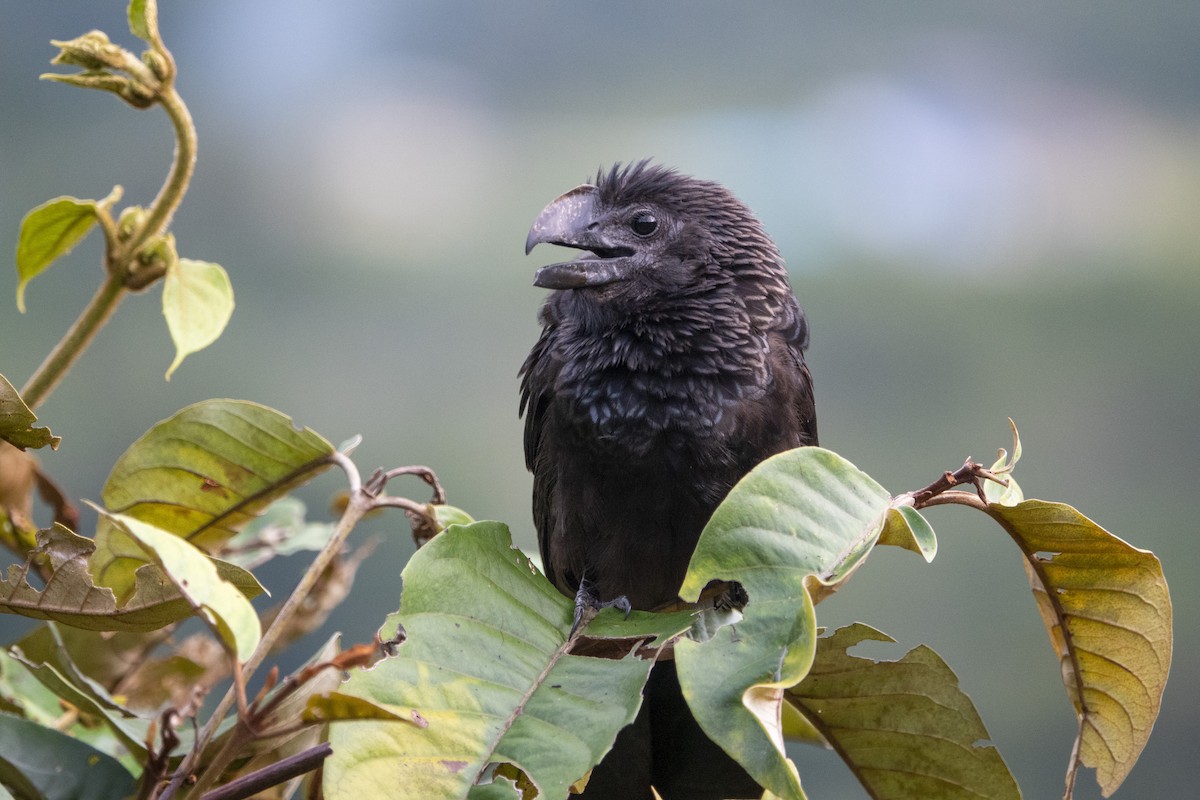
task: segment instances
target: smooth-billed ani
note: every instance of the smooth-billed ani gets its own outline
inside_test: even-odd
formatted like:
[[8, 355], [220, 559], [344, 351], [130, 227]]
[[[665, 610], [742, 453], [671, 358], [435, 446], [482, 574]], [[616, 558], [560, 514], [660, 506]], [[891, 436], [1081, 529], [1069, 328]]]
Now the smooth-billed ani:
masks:
[[[525, 418], [525, 456], [534, 478], [533, 511], [545, 573], [559, 589], [586, 604], [602, 605], [625, 597], [634, 609], [651, 609], [675, 600], [698, 537], [715, 507], [741, 477], [764, 458], [790, 448], [818, 443], [812, 384], [803, 356], [809, 337], [806, 319], [790, 288], [783, 258], [751, 211], [722, 186], [643, 161], [627, 167], [617, 166], [554, 200], [539, 215], [527, 237], [526, 252], [543, 242], [586, 251], [578, 258], [539, 269], [534, 284], [552, 290], [541, 311], [542, 333], [521, 370], [521, 412]], [[637, 721], [625, 730], [594, 772], [585, 797], [642, 800], [652, 783], [666, 800], [758, 796], [761, 791], [745, 772], [701, 732], [680, 696], [672, 661], [654, 667]]]

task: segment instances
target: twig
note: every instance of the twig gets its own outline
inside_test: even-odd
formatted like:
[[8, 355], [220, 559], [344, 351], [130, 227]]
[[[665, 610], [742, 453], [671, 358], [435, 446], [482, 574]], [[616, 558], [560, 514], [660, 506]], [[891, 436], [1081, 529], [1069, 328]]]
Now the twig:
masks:
[[168, 708], [160, 716], [156, 724], [161, 728], [162, 748], [156, 750], [153, 741], [156, 723], [152, 721], [147, 743], [148, 758], [146, 767], [141, 778], [137, 799], [142, 800], [151, 797], [154, 788], [166, 774], [171, 754], [181, 741], [175, 731], [175, 727], [180, 717], [179, 712], [173, 708]]
[[[434, 472], [430, 468], [418, 465], [393, 468], [389, 470], [377, 469], [364, 484], [363, 490], [372, 496], [376, 507], [395, 507], [403, 510], [410, 521], [414, 543], [419, 548], [440, 532], [441, 527], [431, 506], [444, 504], [446, 500], [445, 492]], [[381, 496], [390, 479], [404, 475], [416, 475], [433, 488], [433, 497], [427, 505], [402, 497]]]
[[431, 503], [435, 505], [445, 504], [446, 500], [445, 492], [433, 470], [424, 466], [414, 465], [404, 467], [394, 468], [385, 473], [387, 479], [405, 475], [416, 475], [433, 488], [434, 493]]
[[[930, 505], [941, 504], [933, 502], [937, 497], [945, 494], [953, 487], [968, 484], [974, 487], [979, 500], [986, 506], [987, 500], [983, 485], [985, 479], [1007, 486], [1007, 480], [996, 475], [982, 465], [968, 457], [962, 466], [953, 472], [947, 471], [939, 478], [927, 486], [912, 493], [912, 505], [918, 509]], [[962, 502], [962, 498], [955, 497], [955, 499], [941, 502]], [[954, 496], [964, 494], [963, 492], [954, 492]]]
[[[245, 700], [245, 686], [287, 628], [292, 617], [301, 610], [318, 581], [341, 551], [349, 534], [367, 513], [382, 507], [400, 507], [412, 518], [419, 518], [436, 527], [436, 518], [430, 515], [429, 506], [406, 498], [379, 495], [391, 477], [408, 474], [418, 475], [434, 488], [435, 499], [445, 495], [432, 471], [424, 467], [402, 467], [387, 471], [378, 470], [364, 483], [356, 466], [345, 453], [334, 452], [328, 458], [344, 470], [349, 486], [349, 500], [333, 534], [306, 571], [267, 629], [251, 657], [236, 670], [234, 683], [220, 702], [160, 797], [164, 800], [174, 797], [189, 774], [197, 767], [201, 754], [211, 741], [217, 728], [236, 700], [239, 707], [239, 723], [229, 741], [211, 762], [206, 765], [195, 786], [188, 792], [198, 792], [206, 800], [211, 795], [202, 791], [214, 782], [234, 755], [241, 749], [243, 736], [256, 736], [255, 720], [261, 716]], [[265, 707], [272, 708], [285, 691], [281, 690]], [[304, 676], [297, 685], [312, 676]]]

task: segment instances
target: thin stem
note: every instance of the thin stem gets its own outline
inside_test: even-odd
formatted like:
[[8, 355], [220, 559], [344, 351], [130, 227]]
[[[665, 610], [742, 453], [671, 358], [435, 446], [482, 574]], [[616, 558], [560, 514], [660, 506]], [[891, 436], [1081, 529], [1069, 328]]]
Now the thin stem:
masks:
[[1069, 766], [1066, 774], [1063, 800], [1072, 800], [1080, 763], [1080, 752], [1084, 721], [1082, 715], [1080, 715], [1080, 729], [1075, 740], [1071, 753]]
[[963, 491], [949, 491], [930, 497], [920, 503], [919, 508], [951, 504], [965, 505], [987, 513], [987, 504], [974, 493]]
[[98, 332], [108, 320], [127, 291], [121, 276], [110, 273], [87, 306], [61, 340], [45, 359], [20, 392], [22, 399], [34, 411], [49, 395], [90, 344]]
[[394, 468], [386, 472], [383, 477], [385, 481], [404, 475], [416, 475], [428, 484], [435, 492], [431, 502], [436, 505], [440, 505], [446, 503], [446, 497], [444, 489], [438, 480], [434, 471], [428, 467], [416, 465]]
[[[165, 230], [185, 193], [195, 168], [197, 149], [197, 139], [193, 120], [187, 107], [172, 85], [166, 85], [159, 96], [159, 102], [167, 113], [175, 129], [176, 139], [175, 156], [166, 180], [152, 204], [143, 225], [115, 254], [125, 264], [135, 257], [148, 241]], [[162, 52], [169, 56], [164, 47]]]

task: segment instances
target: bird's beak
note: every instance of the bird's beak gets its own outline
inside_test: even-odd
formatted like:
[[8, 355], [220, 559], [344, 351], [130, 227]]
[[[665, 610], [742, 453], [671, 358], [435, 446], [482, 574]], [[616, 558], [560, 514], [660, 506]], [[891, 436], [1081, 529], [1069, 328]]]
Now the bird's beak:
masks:
[[550, 289], [574, 289], [599, 286], [625, 279], [632, 266], [632, 249], [606, 241], [603, 226], [598, 219], [596, 211], [598, 189], [594, 186], [586, 184], [575, 188], [557, 198], [544, 208], [535, 221], [528, 234], [525, 249], [528, 255], [538, 243], [549, 243], [589, 251], [587, 255], [572, 261], [552, 264], [542, 268], [535, 274], [534, 285]]

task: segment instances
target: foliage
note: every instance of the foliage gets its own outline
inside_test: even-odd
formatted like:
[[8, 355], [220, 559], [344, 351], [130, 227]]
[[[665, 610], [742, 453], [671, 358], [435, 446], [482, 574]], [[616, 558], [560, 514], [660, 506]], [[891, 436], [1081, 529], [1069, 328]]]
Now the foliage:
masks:
[[[512, 544], [507, 528], [451, 508], [432, 471], [402, 466], [362, 478], [350, 455], [277, 411], [244, 401], [212, 400], [191, 406], [155, 425], [117, 460], [101, 492], [94, 535], [81, 536], [74, 506], [26, 450], [60, 442], [34, 415], [126, 294], [163, 280], [163, 309], [177, 353], [166, 374], [219, 336], [234, 307], [229, 277], [219, 265], [179, 258], [168, 226], [192, 175], [196, 143], [189, 114], [174, 88], [175, 65], [159, 34], [154, 0], [132, 1], [129, 29], [149, 47], [139, 60], [97, 30], [63, 43], [55, 63], [79, 66], [78, 74], [46, 76], [55, 81], [112, 92], [136, 108], [162, 107], [174, 125], [177, 156], [155, 201], [113, 213], [121, 187], [101, 201], [56, 198], [31, 211], [22, 223], [17, 250], [17, 305], [23, 312], [29, 284], [98, 226], [105, 238], [104, 277], [96, 296], [20, 392], [0, 378], [0, 540], [18, 559], [0, 579], [0, 610], [45, 621], [0, 654], [0, 797], [286, 797], [297, 791], [334, 798], [404, 793], [424, 797], [564, 797], [579, 786], [641, 704], [640, 691], [656, 658], [675, 658], [683, 691], [701, 726], [765, 786], [769, 797], [802, 798], [801, 777], [783, 749], [786, 738], [833, 748], [874, 798], [1020, 796], [1016, 784], [949, 666], [923, 645], [892, 662], [853, 655], [856, 644], [892, 639], [862, 623], [821, 633], [815, 610], [880, 544], [903, 547], [932, 562], [939, 546], [923, 511], [944, 504], [966, 505], [993, 518], [1018, 547], [1080, 725], [1065, 786], [1070, 797], [1081, 765], [1093, 768], [1104, 795], [1115, 792], [1143, 750], [1158, 712], [1171, 657], [1171, 605], [1161, 566], [1154, 555], [1123, 542], [1069, 506], [1026, 498], [1011, 475], [1022, 452], [1019, 438], [989, 469], [970, 460], [917, 491], [893, 495], [848, 461], [821, 448], [801, 448], [767, 459], [733, 489], [701, 535], [676, 607], [628, 616], [604, 610], [572, 634], [572, 606]], [[343, 647], [335, 636], [290, 676], [270, 670], [255, 697], [246, 688], [265, 659], [315, 625], [350, 589], [356, 560], [342, 549], [363, 515], [385, 507], [404, 510], [421, 548], [404, 569], [401, 603], [374, 642]], [[250, 571], [277, 555], [302, 551], [317, 555], [283, 606], [259, 613], [250, 602], [263, 588]], [[290, 492], [332, 465], [344, 470], [349, 488], [336, 524], [309, 523]], [[434, 489], [428, 504], [386, 493], [389, 482], [412, 474]], [[42, 528], [32, 520], [34, 491], [47, 498], [56, 519]], [[213, 709], [204, 709], [201, 699], [224, 680], [231, 684]], [[183, 636], [178, 626], [195, 617], [202, 632]]]

